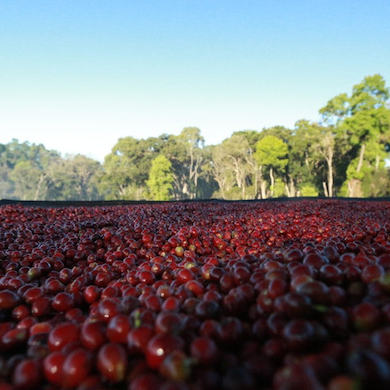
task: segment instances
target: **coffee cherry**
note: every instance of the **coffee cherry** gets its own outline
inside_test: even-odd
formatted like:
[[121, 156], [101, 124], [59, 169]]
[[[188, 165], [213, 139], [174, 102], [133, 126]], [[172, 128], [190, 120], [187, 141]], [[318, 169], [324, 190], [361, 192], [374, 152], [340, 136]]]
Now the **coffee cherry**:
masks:
[[147, 361], [149, 366], [154, 369], [158, 369], [166, 356], [176, 350], [182, 350], [184, 346], [184, 341], [179, 337], [175, 335], [167, 333], [162, 333], [154, 336], [148, 343], [146, 350], [146, 355]]
[[313, 326], [310, 322], [300, 319], [294, 319], [287, 323], [283, 330], [283, 336], [286, 341], [288, 348], [293, 351], [303, 351], [309, 349], [315, 338], [315, 331]]
[[218, 357], [219, 351], [216, 343], [212, 339], [205, 337], [198, 337], [191, 342], [190, 349], [191, 355], [195, 360], [197, 362], [204, 365], [211, 364], [215, 363]]
[[381, 319], [381, 315], [379, 310], [372, 304], [363, 302], [354, 307], [351, 314], [353, 323], [355, 328], [360, 331], [371, 331], [377, 328], [380, 323]]
[[79, 339], [84, 347], [91, 351], [95, 351], [99, 349], [107, 340], [106, 333], [106, 324], [101, 321], [85, 321], [81, 327]]
[[327, 199], [278, 202], [181, 202], [116, 206], [38, 207], [3, 205], [0, 209], [0, 390], [46, 389], [102, 390], [108, 388], [123, 390], [261, 389], [288, 390], [306, 388], [312, 390], [344, 390], [355, 386], [374, 390], [390, 388], [389, 348], [390, 304], [390, 208], [386, 201], [376, 202]]
[[119, 314], [112, 318], [108, 324], [106, 332], [108, 339], [112, 342], [125, 344], [127, 343], [128, 333], [130, 332], [131, 328], [130, 318], [123, 314]]
[[54, 351], [47, 355], [43, 361], [43, 369], [45, 378], [52, 383], [58, 385], [62, 384], [63, 374], [63, 367], [66, 357], [62, 352], [58, 351]]
[[56, 326], [50, 331], [48, 340], [48, 344], [51, 351], [60, 351], [67, 345], [75, 341], [79, 341], [79, 329], [77, 325], [69, 322], [65, 322]]
[[92, 367], [92, 355], [87, 350], [82, 348], [78, 348], [69, 353], [66, 357], [64, 362], [62, 366], [62, 379], [61, 384], [66, 388], [73, 388], [80, 384], [88, 376], [90, 371]]
[[12, 383], [15, 389], [20, 390], [31, 390], [39, 388], [42, 384], [43, 380], [42, 364], [39, 360], [31, 359], [26, 359], [18, 363], [15, 368], [13, 374]]
[[124, 348], [121, 344], [115, 343], [105, 343], [99, 350], [97, 357], [97, 366], [101, 374], [110, 381], [116, 383], [123, 381], [125, 377], [128, 361], [126, 352]]
[[0, 291], [0, 309], [5, 310], [9, 309], [13, 309], [16, 307], [20, 300], [18, 295], [13, 291], [7, 289], [5, 290]]

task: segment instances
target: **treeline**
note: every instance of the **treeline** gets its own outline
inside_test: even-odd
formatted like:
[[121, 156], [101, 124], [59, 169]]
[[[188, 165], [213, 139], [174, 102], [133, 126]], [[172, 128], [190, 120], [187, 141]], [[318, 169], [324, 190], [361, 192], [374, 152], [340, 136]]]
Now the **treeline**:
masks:
[[331, 99], [319, 112], [322, 119], [319, 124], [304, 119], [297, 121], [293, 129], [277, 126], [258, 131], [254, 130], [237, 131], [218, 145], [206, 146], [200, 130], [194, 127], [184, 128], [179, 135], [164, 135], [142, 139], [127, 137], [119, 139], [102, 163], [81, 155], [63, 157], [56, 151], [48, 150], [43, 146], [15, 140], [7, 144], [0, 144], [0, 198], [27, 200], [88, 200], [143, 199], [168, 200], [220, 198], [227, 199], [263, 199], [271, 197], [319, 196], [376, 197], [390, 195], [390, 174], [386, 163], [390, 149], [390, 120], [389, 91], [381, 75], [366, 76], [362, 82], [353, 86], [351, 94], [343, 93]]

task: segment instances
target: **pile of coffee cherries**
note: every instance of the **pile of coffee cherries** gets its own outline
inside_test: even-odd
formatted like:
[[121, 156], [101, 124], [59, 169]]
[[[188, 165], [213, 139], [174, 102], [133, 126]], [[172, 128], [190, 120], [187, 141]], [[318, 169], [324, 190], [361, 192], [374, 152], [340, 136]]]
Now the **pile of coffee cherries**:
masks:
[[315, 390], [390, 389], [390, 201], [305, 199], [292, 201], [162, 203], [115, 206], [59, 207], [29, 207], [21, 205], [4, 205], [0, 207], [0, 390], [110, 390], [255, 390]]

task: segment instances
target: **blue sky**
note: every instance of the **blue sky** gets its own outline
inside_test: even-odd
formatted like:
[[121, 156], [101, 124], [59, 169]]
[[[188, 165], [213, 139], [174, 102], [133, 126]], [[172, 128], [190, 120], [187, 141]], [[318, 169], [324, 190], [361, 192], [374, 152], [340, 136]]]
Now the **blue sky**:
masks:
[[321, 120], [317, 112], [332, 97], [343, 92], [350, 93], [352, 86], [368, 75], [380, 73], [390, 86], [390, 2], [386, 0], [175, 0], [1, 0], [0, 5], [0, 143], [7, 143], [13, 138], [34, 143], [42, 143], [48, 148], [71, 154], [82, 153], [102, 161], [120, 137], [130, 136], [144, 138], [165, 133], [178, 134], [186, 126], [200, 127], [207, 144], [219, 143], [235, 131], [247, 129], [261, 130], [278, 124], [292, 128], [298, 119]]

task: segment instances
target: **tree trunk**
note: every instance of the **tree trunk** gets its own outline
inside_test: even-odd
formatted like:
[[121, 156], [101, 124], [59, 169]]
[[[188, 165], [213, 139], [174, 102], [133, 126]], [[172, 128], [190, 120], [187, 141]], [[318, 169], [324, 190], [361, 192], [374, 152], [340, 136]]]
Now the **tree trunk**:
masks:
[[263, 177], [263, 168], [261, 165], [258, 170], [258, 174], [257, 181], [258, 181], [257, 186], [257, 190], [255, 196], [256, 199], [261, 199], [263, 198], [262, 191], [262, 187], [264, 182]]
[[266, 199], [267, 197], [266, 184], [267, 184], [265, 180], [261, 182], [261, 197], [262, 199]]
[[125, 192], [124, 186], [121, 184], [120, 183], [118, 187], [119, 193], [122, 197], [124, 194], [124, 190]]
[[242, 188], [242, 182], [241, 173], [239, 167], [239, 165], [236, 159], [232, 157], [234, 162], [235, 167], [235, 171], [236, 181], [239, 188]]
[[191, 194], [190, 193], [188, 187], [188, 185], [185, 181], [183, 184], [182, 192], [189, 197], [190, 197]]
[[270, 171], [270, 175], [271, 185], [270, 196], [273, 197], [274, 191], [274, 187], [275, 181], [273, 173], [273, 169], [271, 166]]
[[192, 146], [190, 149], [190, 158], [189, 177], [189, 181], [193, 183], [194, 187], [190, 194], [190, 199], [195, 199], [197, 195], [197, 188], [198, 184], [199, 170], [202, 164], [203, 159], [198, 152], [195, 158], [194, 154], [194, 150]]
[[329, 197], [333, 197], [333, 169], [332, 165], [330, 165], [328, 173], [328, 195]]
[[199, 171], [195, 170], [194, 177], [194, 191], [192, 193], [193, 196], [192, 199], [196, 199], [197, 198], [198, 182], [198, 172]]
[[329, 192], [327, 187], [327, 183], [326, 182], [322, 182], [323, 186], [324, 192], [325, 197], [329, 197]]
[[258, 191], [258, 174], [256, 170], [254, 172], [254, 199], [257, 199]]
[[290, 189], [289, 188], [288, 183], [285, 183], [285, 189], [287, 196], [287, 197], [291, 197]]
[[348, 184], [348, 196], [351, 197], [362, 197], [361, 181], [357, 179], [353, 178], [355, 179], [351, 179]]
[[362, 168], [364, 156], [365, 150], [365, 144], [362, 144], [362, 146], [360, 152], [359, 159], [357, 167], [356, 172], [360, 172], [361, 168]]
[[375, 170], [377, 171], [379, 169], [380, 157], [379, 155], [376, 155], [375, 164]]
[[223, 185], [220, 185], [220, 183], [218, 183], [220, 187], [222, 198], [225, 199], [226, 198], [225, 194], [224, 187]]
[[217, 182], [223, 199], [225, 199], [225, 184], [224, 182], [222, 173], [215, 170], [213, 176], [216, 181]]
[[[362, 197], [361, 179], [353, 178], [348, 182], [348, 188], [349, 196], [352, 197]], [[360, 151], [358, 163], [356, 170], [357, 173], [359, 173], [362, 167], [364, 158], [365, 148], [365, 144], [362, 144]]]
[[330, 146], [328, 149], [328, 158], [326, 159], [328, 166], [328, 195], [329, 197], [333, 197], [333, 150]]
[[39, 196], [42, 183], [44, 179], [44, 175], [42, 174], [41, 174], [38, 182], [37, 187], [35, 192], [34, 201], [38, 200]]
[[292, 177], [290, 179], [290, 193], [291, 197], [295, 197], [296, 195], [296, 190], [294, 181]]

